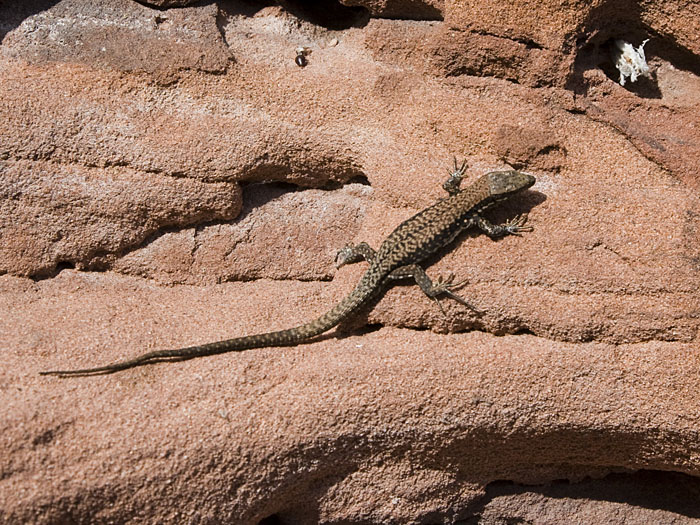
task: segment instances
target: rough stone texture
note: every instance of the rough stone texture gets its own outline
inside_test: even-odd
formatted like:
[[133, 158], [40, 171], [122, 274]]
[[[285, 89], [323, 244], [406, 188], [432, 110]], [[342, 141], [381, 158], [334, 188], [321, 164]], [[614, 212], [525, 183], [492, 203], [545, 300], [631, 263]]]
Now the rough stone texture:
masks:
[[[142, 247], [136, 249], [115, 261], [113, 269], [121, 273], [144, 276], [165, 283], [181, 283], [200, 284], [234, 280], [247, 280], [265, 277], [274, 279], [331, 280], [333, 273], [331, 264], [338, 249], [359, 228], [358, 219], [364, 216], [371, 189], [360, 184], [350, 184], [335, 191], [310, 190], [293, 192], [287, 187], [278, 187], [267, 185], [254, 185], [244, 192], [243, 197], [245, 204], [237, 221], [162, 232]], [[284, 232], [280, 232], [280, 225], [284, 225]]]
[[[124, 0], [0, 3], [0, 406], [0, 522], [152, 522], [321, 523], [555, 522], [560, 515], [572, 521], [697, 523], [700, 464], [699, 238], [700, 92], [697, 6], [680, 3], [351, 2], [367, 8], [272, 6], [232, 2], [159, 10]], [[297, 348], [265, 349], [126, 371], [112, 376], [65, 380], [38, 377], [38, 370], [100, 364], [144, 352], [291, 326], [323, 312], [353, 287], [365, 265], [333, 269], [334, 252], [349, 241], [377, 245], [398, 223], [445, 194], [440, 188], [453, 154], [469, 161], [468, 178], [507, 166], [532, 172], [539, 181], [525, 196], [488, 214], [496, 222], [527, 211], [535, 232], [495, 242], [479, 234], [464, 235], [452, 250], [428, 262], [430, 275], [453, 273], [470, 281], [460, 292], [484, 312], [479, 316], [443, 298], [446, 316], [414, 286], [399, 286], [336, 333]], [[645, 38], [652, 77], [621, 88], [609, 60], [609, 40], [622, 37], [637, 45]], [[309, 47], [307, 67], [294, 64], [297, 46]]]
[[[112, 68], [126, 72], [145, 72], [151, 74], [151, 78], [163, 81], [173, 81], [180, 70], [195, 70], [212, 73], [226, 72], [231, 56], [216, 26], [217, 7], [213, 5], [197, 8], [173, 9], [164, 14], [138, 5], [128, 0], [98, 0], [90, 2], [69, 0], [59, 2], [47, 9], [22, 20], [18, 28], [10, 32], [3, 41], [3, 54], [10, 57], [26, 59], [35, 64], [50, 62], [66, 62], [74, 64], [86, 64], [95, 68]], [[11, 10], [16, 7], [6, 4], [8, 18], [12, 19]], [[70, 87], [81, 88], [79, 78]]]
[[659, 39], [664, 41], [665, 46], [672, 45], [680, 47], [677, 52], [700, 53], [700, 43], [694, 36], [700, 29], [700, 7], [697, 3], [665, 1], [657, 2], [646, 0], [640, 1], [626, 0], [614, 2], [607, 0], [583, 1], [552, 0], [544, 3], [533, 0], [514, 2], [505, 2], [498, 0], [455, 0], [445, 4], [445, 21], [455, 28], [522, 41], [534, 46], [560, 50], [566, 54], [576, 55], [583, 43], [590, 39], [601, 41], [610, 38], [618, 38], [646, 30], [657, 34]]
[[445, 0], [340, 0], [340, 3], [349, 6], [357, 6], [367, 9], [370, 15], [374, 17], [426, 20], [442, 20], [445, 2]]
[[0, 245], [0, 259], [5, 263], [2, 270], [19, 275], [47, 276], [63, 265], [82, 268], [97, 268], [106, 266], [123, 250], [143, 242], [153, 233], [167, 227], [234, 218], [240, 208], [241, 197], [237, 187], [226, 183], [205, 184], [193, 178], [176, 178], [154, 173], [145, 178], [143, 172], [123, 167], [114, 167], [107, 170], [78, 165], [18, 159], [1, 161], [2, 185], [0, 192], [0, 225], [3, 241]]
[[160, 8], [181, 7], [192, 5], [198, 3], [198, 0], [138, 0], [140, 4], [148, 5]]
[[[496, 482], [488, 487], [480, 509], [479, 523], [488, 524], [521, 523], [656, 523], [675, 524], [696, 523], [700, 522], [700, 509], [697, 503], [700, 497], [700, 486], [694, 478], [682, 474], [642, 471], [634, 474], [612, 474], [601, 480], [588, 480], [574, 484], [560, 481], [547, 486], [525, 486], [504, 482]], [[466, 523], [475, 523], [469, 519]]]

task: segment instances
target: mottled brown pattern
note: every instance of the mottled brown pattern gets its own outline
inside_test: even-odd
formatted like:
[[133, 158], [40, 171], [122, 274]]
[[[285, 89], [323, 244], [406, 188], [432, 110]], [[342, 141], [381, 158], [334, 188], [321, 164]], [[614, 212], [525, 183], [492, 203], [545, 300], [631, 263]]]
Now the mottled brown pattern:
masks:
[[262, 347], [296, 345], [327, 331], [354, 313], [357, 309], [386, 288], [390, 281], [399, 278], [414, 277], [423, 291], [432, 299], [443, 292], [467, 305], [469, 304], [448, 290], [453, 286], [449, 283], [433, 284], [416, 264], [448, 244], [461, 232], [467, 228], [477, 226], [492, 237], [528, 231], [523, 218], [501, 225], [492, 225], [478, 214], [493, 204], [532, 186], [536, 180], [532, 176], [514, 171], [492, 172], [482, 176], [464, 190], [458, 190], [466, 165], [459, 167], [455, 164], [455, 170], [450, 177], [449, 186], [445, 186], [450, 195], [403, 222], [387, 237], [376, 254], [367, 245], [349, 249], [345, 262], [355, 262], [364, 258], [370, 260], [370, 266], [353, 290], [346, 298], [321, 317], [300, 326], [284, 330], [247, 336], [179, 349], [149, 352], [130, 360], [99, 367], [75, 370], [45, 371], [42, 375], [70, 376], [109, 373], [166, 360], [175, 361], [216, 354]]

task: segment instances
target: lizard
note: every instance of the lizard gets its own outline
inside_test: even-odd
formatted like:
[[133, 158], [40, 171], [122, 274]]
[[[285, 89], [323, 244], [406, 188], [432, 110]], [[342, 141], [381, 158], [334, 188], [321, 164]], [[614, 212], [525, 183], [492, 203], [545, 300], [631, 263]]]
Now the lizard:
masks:
[[466, 161], [459, 166], [455, 157], [453, 170], [448, 170], [450, 176], [443, 186], [448, 195], [401, 223], [383, 242], [377, 252], [364, 242], [355, 245], [349, 244], [338, 252], [336, 260], [337, 267], [366, 260], [369, 266], [352, 291], [335, 306], [316, 319], [293, 328], [251, 335], [172, 350], [159, 350], [146, 353], [131, 359], [93, 368], [43, 371], [39, 374], [65, 377], [111, 373], [143, 365], [166, 361], [174, 361], [263, 347], [292, 346], [304, 343], [329, 330], [351, 316], [361, 307], [380, 294], [392, 281], [412, 278], [424, 293], [441, 306], [436, 297], [444, 294], [475, 311], [481, 313], [463, 298], [452, 291], [467, 282], [453, 283], [453, 278], [431, 280], [419, 263], [449, 244], [464, 230], [475, 226], [492, 238], [532, 231], [532, 226], [525, 226], [528, 214], [522, 214], [499, 225], [490, 222], [481, 215], [488, 208], [529, 188], [535, 183], [535, 177], [515, 170], [487, 172], [464, 189], [460, 188], [466, 168]]

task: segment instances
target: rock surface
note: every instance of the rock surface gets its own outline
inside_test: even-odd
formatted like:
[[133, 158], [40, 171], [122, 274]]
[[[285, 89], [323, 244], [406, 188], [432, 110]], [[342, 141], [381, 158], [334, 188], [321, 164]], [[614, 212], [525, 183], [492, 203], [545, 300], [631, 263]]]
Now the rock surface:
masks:
[[[698, 347], [700, 268], [700, 83], [697, 16], [677, 14], [697, 7], [671, 1], [640, 4], [636, 12], [614, 3], [398, 2], [345, 2], [316, 10], [295, 4], [152, 2], [62, 0], [0, 3], [0, 405], [7, 407], [0, 419], [0, 521], [45, 523], [84, 522], [386, 523], [569, 521], [697, 523], [700, 491], [700, 351]], [[485, 313], [477, 315], [443, 298], [446, 316], [414, 286], [398, 286], [340, 330], [305, 346], [266, 349], [135, 369], [108, 376], [66, 380], [38, 377], [38, 370], [98, 365], [153, 349], [176, 347], [294, 325], [320, 314], [348, 293], [363, 271], [362, 264], [333, 269], [334, 252], [348, 242], [377, 245], [400, 222], [443, 196], [442, 184], [453, 155], [469, 160], [468, 179], [505, 166], [529, 171], [539, 180], [530, 192], [488, 214], [496, 222], [528, 211], [534, 232], [497, 241], [472, 232], [427, 265], [429, 275], [453, 273], [470, 281], [460, 292]], [[645, 38], [652, 77], [621, 87], [608, 57], [616, 37], [638, 44]], [[309, 48], [305, 68], [294, 63], [298, 46]]]

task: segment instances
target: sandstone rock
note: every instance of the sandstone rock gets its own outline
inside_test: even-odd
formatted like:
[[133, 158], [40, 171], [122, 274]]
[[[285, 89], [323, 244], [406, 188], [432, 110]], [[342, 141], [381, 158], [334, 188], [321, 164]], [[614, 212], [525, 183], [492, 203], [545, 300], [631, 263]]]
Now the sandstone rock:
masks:
[[[19, 25], [7, 34], [3, 42], [3, 55], [27, 60], [34, 64], [53, 63], [87, 64], [92, 68], [112, 68], [120, 71], [149, 74], [151, 79], [168, 83], [177, 79], [180, 71], [194, 69], [211, 73], [224, 73], [229, 65], [230, 54], [216, 26], [217, 9], [215, 5], [197, 8], [173, 9], [166, 12], [154, 10], [126, 0], [98, 0], [90, 2], [75, 0], [63, 0], [56, 5], [19, 21]], [[9, 16], [16, 7], [10, 4], [3, 8]], [[75, 79], [74, 89], [80, 87], [79, 79]], [[41, 2], [25, 2], [29, 4], [41, 5]]]
[[[570, 521], [697, 521], [697, 501], [700, 454], [698, 436], [700, 203], [697, 174], [700, 152], [696, 24], [695, 7], [676, 2], [642, 3], [634, 14], [617, 4], [466, 2], [348, 2], [385, 19], [363, 18], [361, 10], [231, 3], [157, 9], [124, 0], [4, 3], [0, 4], [0, 401], [0, 522], [78, 522], [405, 523], [535, 521], [566, 515]], [[67, 380], [39, 377], [38, 370], [97, 365], [155, 349], [172, 348], [295, 325], [322, 313], [352, 289], [366, 265], [333, 268], [334, 252], [348, 242], [378, 245], [398, 223], [445, 195], [441, 187], [453, 155], [469, 160], [468, 180], [490, 170], [512, 167], [531, 172], [539, 182], [525, 195], [488, 213], [497, 222], [528, 211], [533, 233], [494, 241], [476, 232], [462, 236], [451, 249], [425, 263], [430, 276], [451, 273], [469, 282], [460, 290], [484, 315], [442, 298], [446, 316], [414, 286], [395, 286], [356, 319], [309, 344], [148, 366], [108, 376]], [[638, 42], [655, 32], [645, 49], [652, 76], [621, 88], [606, 48], [615, 37]], [[295, 49], [309, 48], [306, 67], [295, 64]]]
[[349, 6], [356, 6], [366, 8], [373, 17], [425, 20], [442, 20], [445, 7], [445, 0], [340, 0], [342, 4]]
[[[261, 278], [313, 280], [328, 280], [332, 279], [336, 253], [359, 228], [359, 223], [364, 216], [371, 189], [359, 184], [350, 184], [335, 191], [310, 190], [290, 192], [290, 188], [267, 185], [250, 186], [243, 194], [245, 204], [237, 221], [206, 225], [173, 231], [164, 231], [144, 246], [136, 249], [115, 261], [112, 267], [116, 272], [153, 278], [163, 283], [181, 283], [200, 284], [236, 280], [249, 280]], [[267, 247], [264, 251], [260, 250], [261, 242]]]
[[139, 0], [139, 3], [146, 5], [150, 5], [161, 8], [182, 7], [192, 5], [198, 2], [195, 0]]
[[58, 267], [77, 267], [83, 269], [108, 267], [118, 254], [145, 241], [152, 234], [166, 227], [235, 218], [240, 208], [241, 198], [236, 184], [206, 183], [190, 178], [180, 178], [154, 174], [144, 177], [144, 173], [126, 167], [113, 167], [107, 170], [74, 165], [18, 159], [14, 161], [1, 161], [2, 185], [0, 189], [0, 225], [3, 241], [0, 245], [0, 271], [37, 277], [50, 276]]

